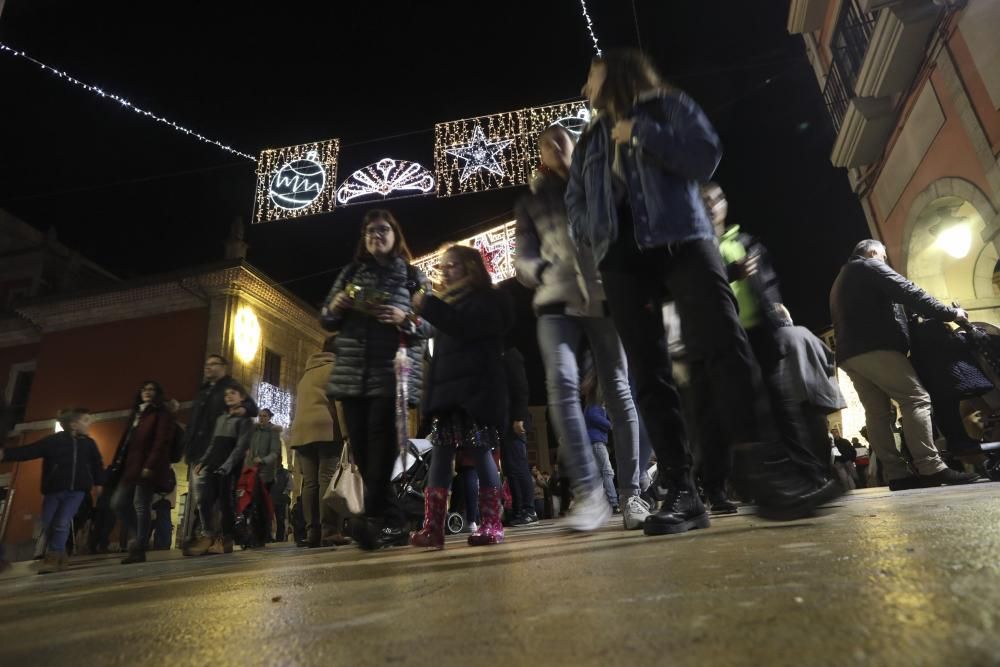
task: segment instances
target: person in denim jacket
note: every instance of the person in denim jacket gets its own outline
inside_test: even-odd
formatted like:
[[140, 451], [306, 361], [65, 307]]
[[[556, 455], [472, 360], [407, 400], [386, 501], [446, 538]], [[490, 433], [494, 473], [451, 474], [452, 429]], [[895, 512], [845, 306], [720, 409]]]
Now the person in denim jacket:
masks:
[[838, 493], [832, 482], [817, 488], [786, 458], [777, 442], [764, 442], [769, 410], [758, 370], [737, 314], [736, 302], [715, 241], [713, 228], [701, 199], [700, 185], [711, 178], [722, 157], [721, 142], [706, 115], [689, 96], [663, 82], [650, 61], [638, 50], [608, 52], [593, 61], [583, 92], [597, 113], [574, 153], [566, 195], [567, 210], [576, 242], [590, 247], [601, 272], [607, 301], [634, 376], [640, 412], [651, 437], [660, 468], [661, 482], [670, 491], [660, 511], [646, 519], [644, 530], [649, 535], [678, 533], [711, 525], [693, 480], [691, 452], [669, 357], [661, 313], [663, 302], [672, 297], [681, 320], [684, 342], [693, 360], [692, 372], [707, 374], [716, 404], [727, 406], [720, 416], [733, 453], [741, 455], [737, 475], [760, 504], [763, 514], [777, 519], [806, 515]]

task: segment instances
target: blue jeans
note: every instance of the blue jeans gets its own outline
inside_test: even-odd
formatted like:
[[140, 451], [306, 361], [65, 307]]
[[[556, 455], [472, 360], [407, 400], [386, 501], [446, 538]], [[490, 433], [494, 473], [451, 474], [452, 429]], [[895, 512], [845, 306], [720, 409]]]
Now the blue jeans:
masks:
[[512, 497], [512, 513], [519, 514], [534, 509], [534, 482], [532, 478], [527, 458], [526, 442], [523, 437], [516, 434], [511, 427], [507, 428], [504, 439], [501, 454], [504, 473], [510, 481], [510, 489]]
[[548, 403], [555, 431], [566, 453], [566, 462], [575, 485], [584, 492], [591, 492], [601, 487], [598, 470], [586, 428], [580, 398], [578, 356], [586, 337], [593, 354], [598, 381], [604, 394], [615, 432], [615, 453], [618, 464], [620, 497], [626, 498], [639, 493], [639, 431], [638, 418], [629, 385], [625, 354], [612, 321], [607, 318], [588, 318], [559, 315], [540, 315], [537, 328], [540, 351], [545, 366]]
[[156, 502], [152, 507], [156, 514], [153, 535], [154, 548], [159, 549], [169, 549], [171, 543], [173, 526], [171, 519], [171, 508], [169, 500], [163, 499]]
[[57, 553], [64, 553], [73, 520], [84, 498], [85, 491], [62, 491], [45, 495], [43, 499], [42, 520], [48, 534], [47, 551]]
[[610, 459], [607, 447], [607, 443], [596, 441], [592, 443], [595, 460], [598, 469], [603, 479], [604, 491], [610, 505], [615, 506], [619, 506], [619, 499], [614, 484], [614, 471]]
[[136, 547], [143, 550], [147, 548], [150, 534], [151, 518], [151, 508], [153, 491], [150, 485], [145, 483], [141, 483], [133, 485], [120, 484], [115, 491], [111, 501], [112, 507], [118, 515], [127, 534], [128, 538], [135, 539]]

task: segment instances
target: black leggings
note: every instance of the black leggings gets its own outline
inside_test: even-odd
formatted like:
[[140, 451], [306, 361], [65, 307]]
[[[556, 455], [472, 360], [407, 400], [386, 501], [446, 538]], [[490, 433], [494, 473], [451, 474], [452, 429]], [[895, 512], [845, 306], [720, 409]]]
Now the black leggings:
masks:
[[399, 454], [396, 429], [395, 397], [374, 397], [370, 398], [348, 398], [341, 401], [352, 452], [365, 484], [364, 515], [369, 518], [383, 518], [387, 526], [402, 527], [405, 523], [405, 517], [395, 500], [391, 487], [391, 476], [394, 464]]

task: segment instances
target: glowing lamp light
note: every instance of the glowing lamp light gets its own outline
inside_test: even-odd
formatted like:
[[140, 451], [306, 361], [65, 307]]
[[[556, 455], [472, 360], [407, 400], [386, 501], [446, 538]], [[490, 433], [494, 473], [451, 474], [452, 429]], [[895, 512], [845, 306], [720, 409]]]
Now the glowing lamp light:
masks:
[[55, 421], [54, 430], [55, 434], [63, 431], [64, 430], [60, 422], [59, 421]]
[[252, 361], [256, 356], [261, 340], [261, 327], [258, 319], [250, 307], [244, 306], [237, 311], [234, 324], [234, 342], [236, 355], [245, 363]]
[[937, 237], [937, 246], [954, 259], [961, 259], [967, 256], [970, 251], [972, 242], [972, 230], [968, 224], [956, 224], [942, 230]]

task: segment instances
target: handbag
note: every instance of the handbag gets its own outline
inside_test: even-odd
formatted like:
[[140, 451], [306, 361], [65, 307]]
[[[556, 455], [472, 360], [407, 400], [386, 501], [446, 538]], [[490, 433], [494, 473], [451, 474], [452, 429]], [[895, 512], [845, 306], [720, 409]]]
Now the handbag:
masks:
[[350, 515], [355, 516], [362, 514], [364, 510], [364, 483], [357, 465], [350, 460], [350, 440], [345, 440], [338, 466], [323, 497], [323, 501], [329, 505], [336, 513], [342, 516]]

